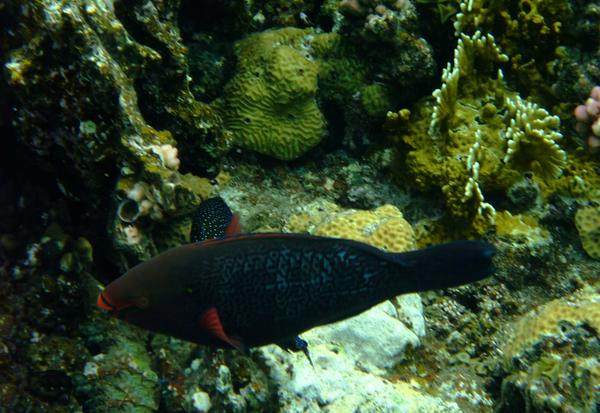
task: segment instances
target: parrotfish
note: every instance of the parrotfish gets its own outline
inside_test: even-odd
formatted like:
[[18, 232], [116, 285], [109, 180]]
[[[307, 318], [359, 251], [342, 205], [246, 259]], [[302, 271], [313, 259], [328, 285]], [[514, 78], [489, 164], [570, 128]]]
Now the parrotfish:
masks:
[[246, 349], [273, 343], [294, 351], [304, 351], [308, 357], [307, 343], [297, 335], [311, 328], [352, 317], [381, 302], [401, 294], [453, 287], [482, 280], [494, 272], [492, 258], [496, 250], [491, 244], [481, 241], [458, 241], [404, 253], [390, 253], [358, 241], [296, 233], [239, 233], [239, 221], [222, 199], [214, 198], [202, 203], [194, 217], [192, 240], [198, 241], [171, 249], [134, 267], [108, 285], [99, 295], [96, 305], [119, 318], [146, 329], [212, 347]]

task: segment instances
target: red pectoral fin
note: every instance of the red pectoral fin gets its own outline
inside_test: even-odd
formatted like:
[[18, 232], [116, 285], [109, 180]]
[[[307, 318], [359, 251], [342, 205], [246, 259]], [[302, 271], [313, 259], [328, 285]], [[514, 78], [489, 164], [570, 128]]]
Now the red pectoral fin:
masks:
[[244, 352], [246, 351], [245, 347], [243, 343], [240, 339], [236, 338], [229, 337], [225, 332], [222, 324], [217, 310], [215, 307], [211, 307], [202, 314], [200, 318], [200, 326], [211, 334], [215, 337], [219, 339], [237, 349]]

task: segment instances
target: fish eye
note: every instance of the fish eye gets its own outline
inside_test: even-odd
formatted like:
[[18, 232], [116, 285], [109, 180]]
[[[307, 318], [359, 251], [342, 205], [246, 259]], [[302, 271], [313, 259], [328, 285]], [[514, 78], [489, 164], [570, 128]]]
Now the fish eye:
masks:
[[141, 296], [136, 298], [135, 297], [134, 304], [137, 308], [144, 309], [148, 308], [150, 304], [150, 300], [145, 296]]

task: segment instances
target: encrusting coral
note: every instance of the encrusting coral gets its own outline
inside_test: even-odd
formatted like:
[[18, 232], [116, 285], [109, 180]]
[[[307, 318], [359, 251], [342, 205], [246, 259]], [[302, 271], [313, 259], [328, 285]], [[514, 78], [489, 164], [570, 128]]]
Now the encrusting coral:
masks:
[[308, 232], [315, 235], [344, 238], [364, 242], [390, 252], [402, 252], [411, 250], [416, 248], [414, 231], [397, 207], [387, 204], [369, 211], [350, 209], [342, 209], [335, 204], [327, 202], [316, 202], [305, 207], [298, 213], [289, 218], [284, 230], [292, 232]]
[[583, 247], [589, 256], [596, 259], [600, 259], [600, 207], [590, 206], [578, 208], [575, 217], [575, 224]]
[[514, 331], [503, 350], [505, 375], [501, 388], [501, 397], [498, 412], [507, 412], [527, 405], [533, 411], [555, 411], [560, 412], [593, 411], [599, 402], [600, 366], [597, 356], [598, 347], [600, 343], [600, 297], [593, 287], [589, 287], [566, 298], [554, 300], [525, 315], [516, 323]]

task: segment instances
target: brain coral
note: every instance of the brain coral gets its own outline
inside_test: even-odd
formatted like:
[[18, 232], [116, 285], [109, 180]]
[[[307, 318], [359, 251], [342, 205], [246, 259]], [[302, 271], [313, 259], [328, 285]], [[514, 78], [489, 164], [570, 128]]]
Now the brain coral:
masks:
[[582, 207], [577, 212], [575, 216], [575, 222], [584, 250], [593, 258], [600, 259], [600, 207]]
[[318, 65], [309, 53], [309, 45], [313, 36], [312, 31], [293, 28], [285, 28], [253, 34], [236, 43], [235, 50], [238, 61], [235, 75], [226, 86], [222, 97], [213, 104], [223, 116], [225, 127], [233, 133], [234, 143], [242, 147], [284, 160], [295, 159], [320, 142], [326, 130], [325, 120], [316, 103]]
[[309, 232], [315, 235], [335, 237], [357, 240], [391, 252], [401, 252], [415, 249], [416, 243], [413, 229], [396, 207], [387, 204], [370, 211], [350, 209], [343, 210], [334, 204], [326, 203], [325, 205], [317, 204], [308, 205], [306, 212], [296, 215], [289, 220], [286, 229], [293, 232]]

